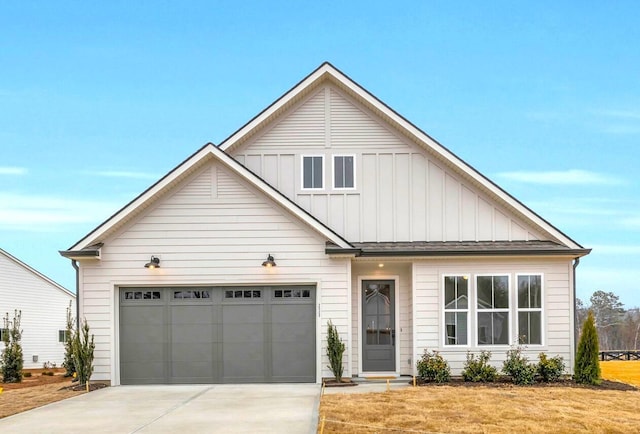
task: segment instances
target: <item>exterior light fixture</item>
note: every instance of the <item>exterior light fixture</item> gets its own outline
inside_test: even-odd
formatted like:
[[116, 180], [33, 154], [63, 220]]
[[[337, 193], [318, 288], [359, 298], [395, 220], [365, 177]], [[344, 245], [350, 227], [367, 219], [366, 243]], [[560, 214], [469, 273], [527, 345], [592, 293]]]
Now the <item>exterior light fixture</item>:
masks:
[[145, 268], [153, 269], [158, 268], [160, 268], [160, 259], [157, 257], [152, 255], [149, 262], [144, 265]]
[[270, 253], [267, 258], [262, 264], [263, 267], [267, 267], [268, 268], [276, 266], [276, 264], [274, 260], [274, 258]]
[[379, 268], [383, 268], [384, 267], [384, 263], [379, 263], [378, 266]]

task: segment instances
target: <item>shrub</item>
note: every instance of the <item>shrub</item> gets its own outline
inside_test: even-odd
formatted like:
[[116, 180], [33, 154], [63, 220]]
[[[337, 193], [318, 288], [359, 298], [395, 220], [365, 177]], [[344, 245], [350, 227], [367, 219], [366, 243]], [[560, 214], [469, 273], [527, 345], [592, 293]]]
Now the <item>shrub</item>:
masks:
[[598, 337], [594, 319], [593, 312], [589, 311], [588, 316], [583, 325], [574, 369], [574, 379], [577, 383], [586, 384], [591, 384], [595, 385], [600, 383], [600, 378], [601, 372], [598, 357], [599, 352]]
[[75, 365], [73, 355], [73, 347], [74, 325], [74, 319], [72, 316], [71, 309], [72, 303], [70, 302], [66, 312], [66, 319], [65, 342], [65, 351], [64, 360], [61, 366], [65, 368], [65, 377], [72, 377], [75, 372]]
[[424, 353], [417, 363], [417, 369], [419, 378], [423, 381], [434, 381], [438, 383], [442, 383], [450, 381], [450, 368], [446, 360], [436, 351], [430, 352], [425, 349]]
[[540, 352], [539, 357], [539, 362], [537, 366], [537, 372], [540, 378], [544, 382], [554, 382], [559, 380], [563, 374], [565, 370], [565, 365], [562, 356], [556, 356], [549, 359], [546, 354]]
[[507, 357], [503, 364], [502, 372], [507, 375], [511, 376], [512, 382], [518, 385], [530, 385], [534, 383], [537, 370], [536, 364], [530, 364], [526, 356], [522, 355], [523, 348], [519, 345], [518, 345], [507, 351]]
[[44, 376], [54, 376], [54, 372], [52, 371], [43, 371], [42, 374]]
[[23, 377], [28, 378], [32, 376], [32, 373], [30, 372], [24, 372], [23, 375]]
[[463, 381], [476, 382], [494, 382], [497, 376], [497, 369], [494, 367], [488, 364], [492, 353], [488, 351], [481, 351], [481, 352], [477, 359], [471, 352], [467, 352], [466, 361], [462, 373]]
[[336, 327], [332, 324], [331, 320], [328, 321], [327, 336], [327, 354], [330, 363], [329, 367], [337, 382], [342, 382], [343, 366], [342, 360], [345, 349], [345, 345], [340, 338]]
[[89, 340], [89, 327], [85, 319], [81, 330], [79, 330], [73, 335], [72, 344], [74, 364], [78, 376], [79, 384], [86, 384], [87, 390], [88, 392], [90, 378], [93, 372], [93, 364], [95, 344], [94, 343], [94, 336], [91, 334], [91, 340]]
[[22, 330], [20, 330], [21, 315], [21, 311], [15, 310], [13, 321], [9, 320], [8, 312], [3, 319], [5, 332], [3, 338], [5, 348], [0, 359], [0, 369], [2, 373], [4, 383], [16, 383], [21, 382], [22, 378], [23, 362], [23, 351], [20, 343], [22, 334]]

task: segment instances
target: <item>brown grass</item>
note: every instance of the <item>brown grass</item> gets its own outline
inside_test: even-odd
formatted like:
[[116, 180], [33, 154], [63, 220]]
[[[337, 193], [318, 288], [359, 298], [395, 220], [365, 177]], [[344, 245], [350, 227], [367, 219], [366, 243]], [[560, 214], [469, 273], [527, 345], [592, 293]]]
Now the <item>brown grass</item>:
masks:
[[[640, 425], [640, 391], [604, 390], [589, 388], [561, 386], [539, 387], [520, 387], [504, 385], [466, 387], [462, 386], [430, 386], [403, 389], [382, 393], [324, 395], [321, 400], [320, 413], [320, 426], [325, 418], [324, 433], [400, 433], [404, 432], [489, 433], [540, 433], [544, 432], [565, 433], [599, 432], [614, 433], [638, 432]], [[601, 363], [603, 379], [623, 382], [640, 386], [640, 361], [613, 361]]]
[[[54, 382], [47, 384], [30, 387], [16, 388], [3, 391], [0, 395], [0, 418], [2, 418], [71, 397], [85, 392], [72, 391], [64, 388], [71, 385], [71, 380], [67, 379], [63, 382]], [[0, 388], [7, 385], [0, 384]]]
[[608, 361], [600, 363], [603, 378], [616, 381], [619, 381], [640, 387], [640, 361]]

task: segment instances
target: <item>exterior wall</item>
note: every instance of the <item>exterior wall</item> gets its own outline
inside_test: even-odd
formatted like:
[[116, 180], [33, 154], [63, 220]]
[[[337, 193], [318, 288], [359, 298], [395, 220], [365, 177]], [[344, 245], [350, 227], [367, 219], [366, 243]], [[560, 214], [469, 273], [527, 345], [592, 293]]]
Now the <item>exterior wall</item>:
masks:
[[[496, 205], [495, 200], [448, 167], [446, 163], [402, 135], [333, 85], [325, 84], [276, 121], [271, 127], [260, 132], [232, 152], [234, 157], [321, 221], [351, 242], [394, 241], [475, 241], [544, 239], [542, 235], [517, 218], [507, 210]], [[324, 155], [324, 190], [301, 190], [301, 155]], [[332, 155], [355, 155], [355, 190], [337, 190], [333, 188], [332, 169]]]
[[[317, 338], [318, 376], [330, 376], [326, 354], [326, 323], [330, 318], [343, 336], [348, 336], [350, 316], [350, 263], [348, 258], [329, 259], [324, 252], [326, 240], [293, 216], [254, 190], [239, 178], [216, 163], [209, 163], [177, 188], [103, 243], [100, 260], [87, 261], [81, 264], [81, 314], [87, 318], [96, 342], [94, 379], [119, 383], [117, 286], [207, 285], [312, 283], [317, 285], [318, 297]], [[151, 271], [143, 267], [152, 255], [160, 257], [162, 267]], [[260, 266], [270, 252], [278, 265], [269, 269]], [[349, 365], [349, 355], [345, 354], [345, 366]]]
[[[9, 313], [9, 319], [13, 319], [14, 310], [22, 310], [21, 327], [23, 331], [22, 344], [25, 368], [41, 368], [45, 362], [50, 362], [60, 366], [64, 360], [64, 343], [59, 342], [59, 330], [65, 330], [67, 309], [71, 305], [72, 313], [75, 317], [75, 298], [72, 294], [61, 289], [10, 258], [0, 253], [0, 314], [4, 317], [5, 313]], [[32, 360], [37, 355], [37, 362]]]
[[[399, 287], [397, 304], [399, 302], [399, 318], [397, 318], [396, 339], [400, 346], [400, 354], [397, 364], [401, 375], [411, 375], [413, 371], [413, 323], [412, 292], [411, 288], [412, 278], [412, 270], [411, 263], [403, 262], [377, 261], [356, 261], [352, 262], [351, 305], [352, 337], [351, 356], [353, 361], [352, 372], [354, 376], [360, 375], [359, 366], [359, 339], [361, 327], [359, 316], [359, 293], [361, 289], [358, 278], [364, 276], [375, 279], [390, 279], [397, 276]], [[378, 263], [383, 263], [385, 267], [379, 268]]]
[[543, 345], [528, 345], [526, 355], [532, 360], [536, 360], [539, 353], [543, 351], [552, 356], [559, 355], [563, 357], [568, 370], [572, 370], [574, 360], [572, 286], [572, 265], [570, 259], [513, 258], [491, 259], [476, 259], [432, 260], [415, 261], [413, 269], [414, 309], [414, 360], [422, 354], [425, 349], [438, 350], [450, 364], [454, 375], [460, 375], [468, 350], [478, 355], [481, 350], [488, 350], [492, 352], [492, 364], [500, 369], [510, 346], [476, 346], [475, 328], [476, 324], [475, 310], [471, 309], [469, 313], [470, 341], [468, 346], [444, 346], [443, 296], [443, 275], [452, 274], [470, 274], [469, 288], [471, 307], [475, 301], [475, 275], [480, 274], [508, 274], [510, 278], [510, 306], [509, 315], [511, 326], [510, 338], [512, 343], [517, 342], [516, 302], [517, 291], [515, 283], [516, 274], [543, 274]]

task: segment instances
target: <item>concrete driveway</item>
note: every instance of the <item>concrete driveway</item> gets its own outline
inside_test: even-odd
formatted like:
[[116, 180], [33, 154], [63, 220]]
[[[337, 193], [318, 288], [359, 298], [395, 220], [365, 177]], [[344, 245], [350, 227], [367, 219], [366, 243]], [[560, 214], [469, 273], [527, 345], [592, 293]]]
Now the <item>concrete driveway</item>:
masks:
[[183, 433], [302, 433], [307, 434], [316, 432], [320, 386], [313, 384], [294, 384], [252, 385], [186, 385], [120, 386], [103, 389], [55, 403], [0, 420], [0, 432], [39, 433]]

